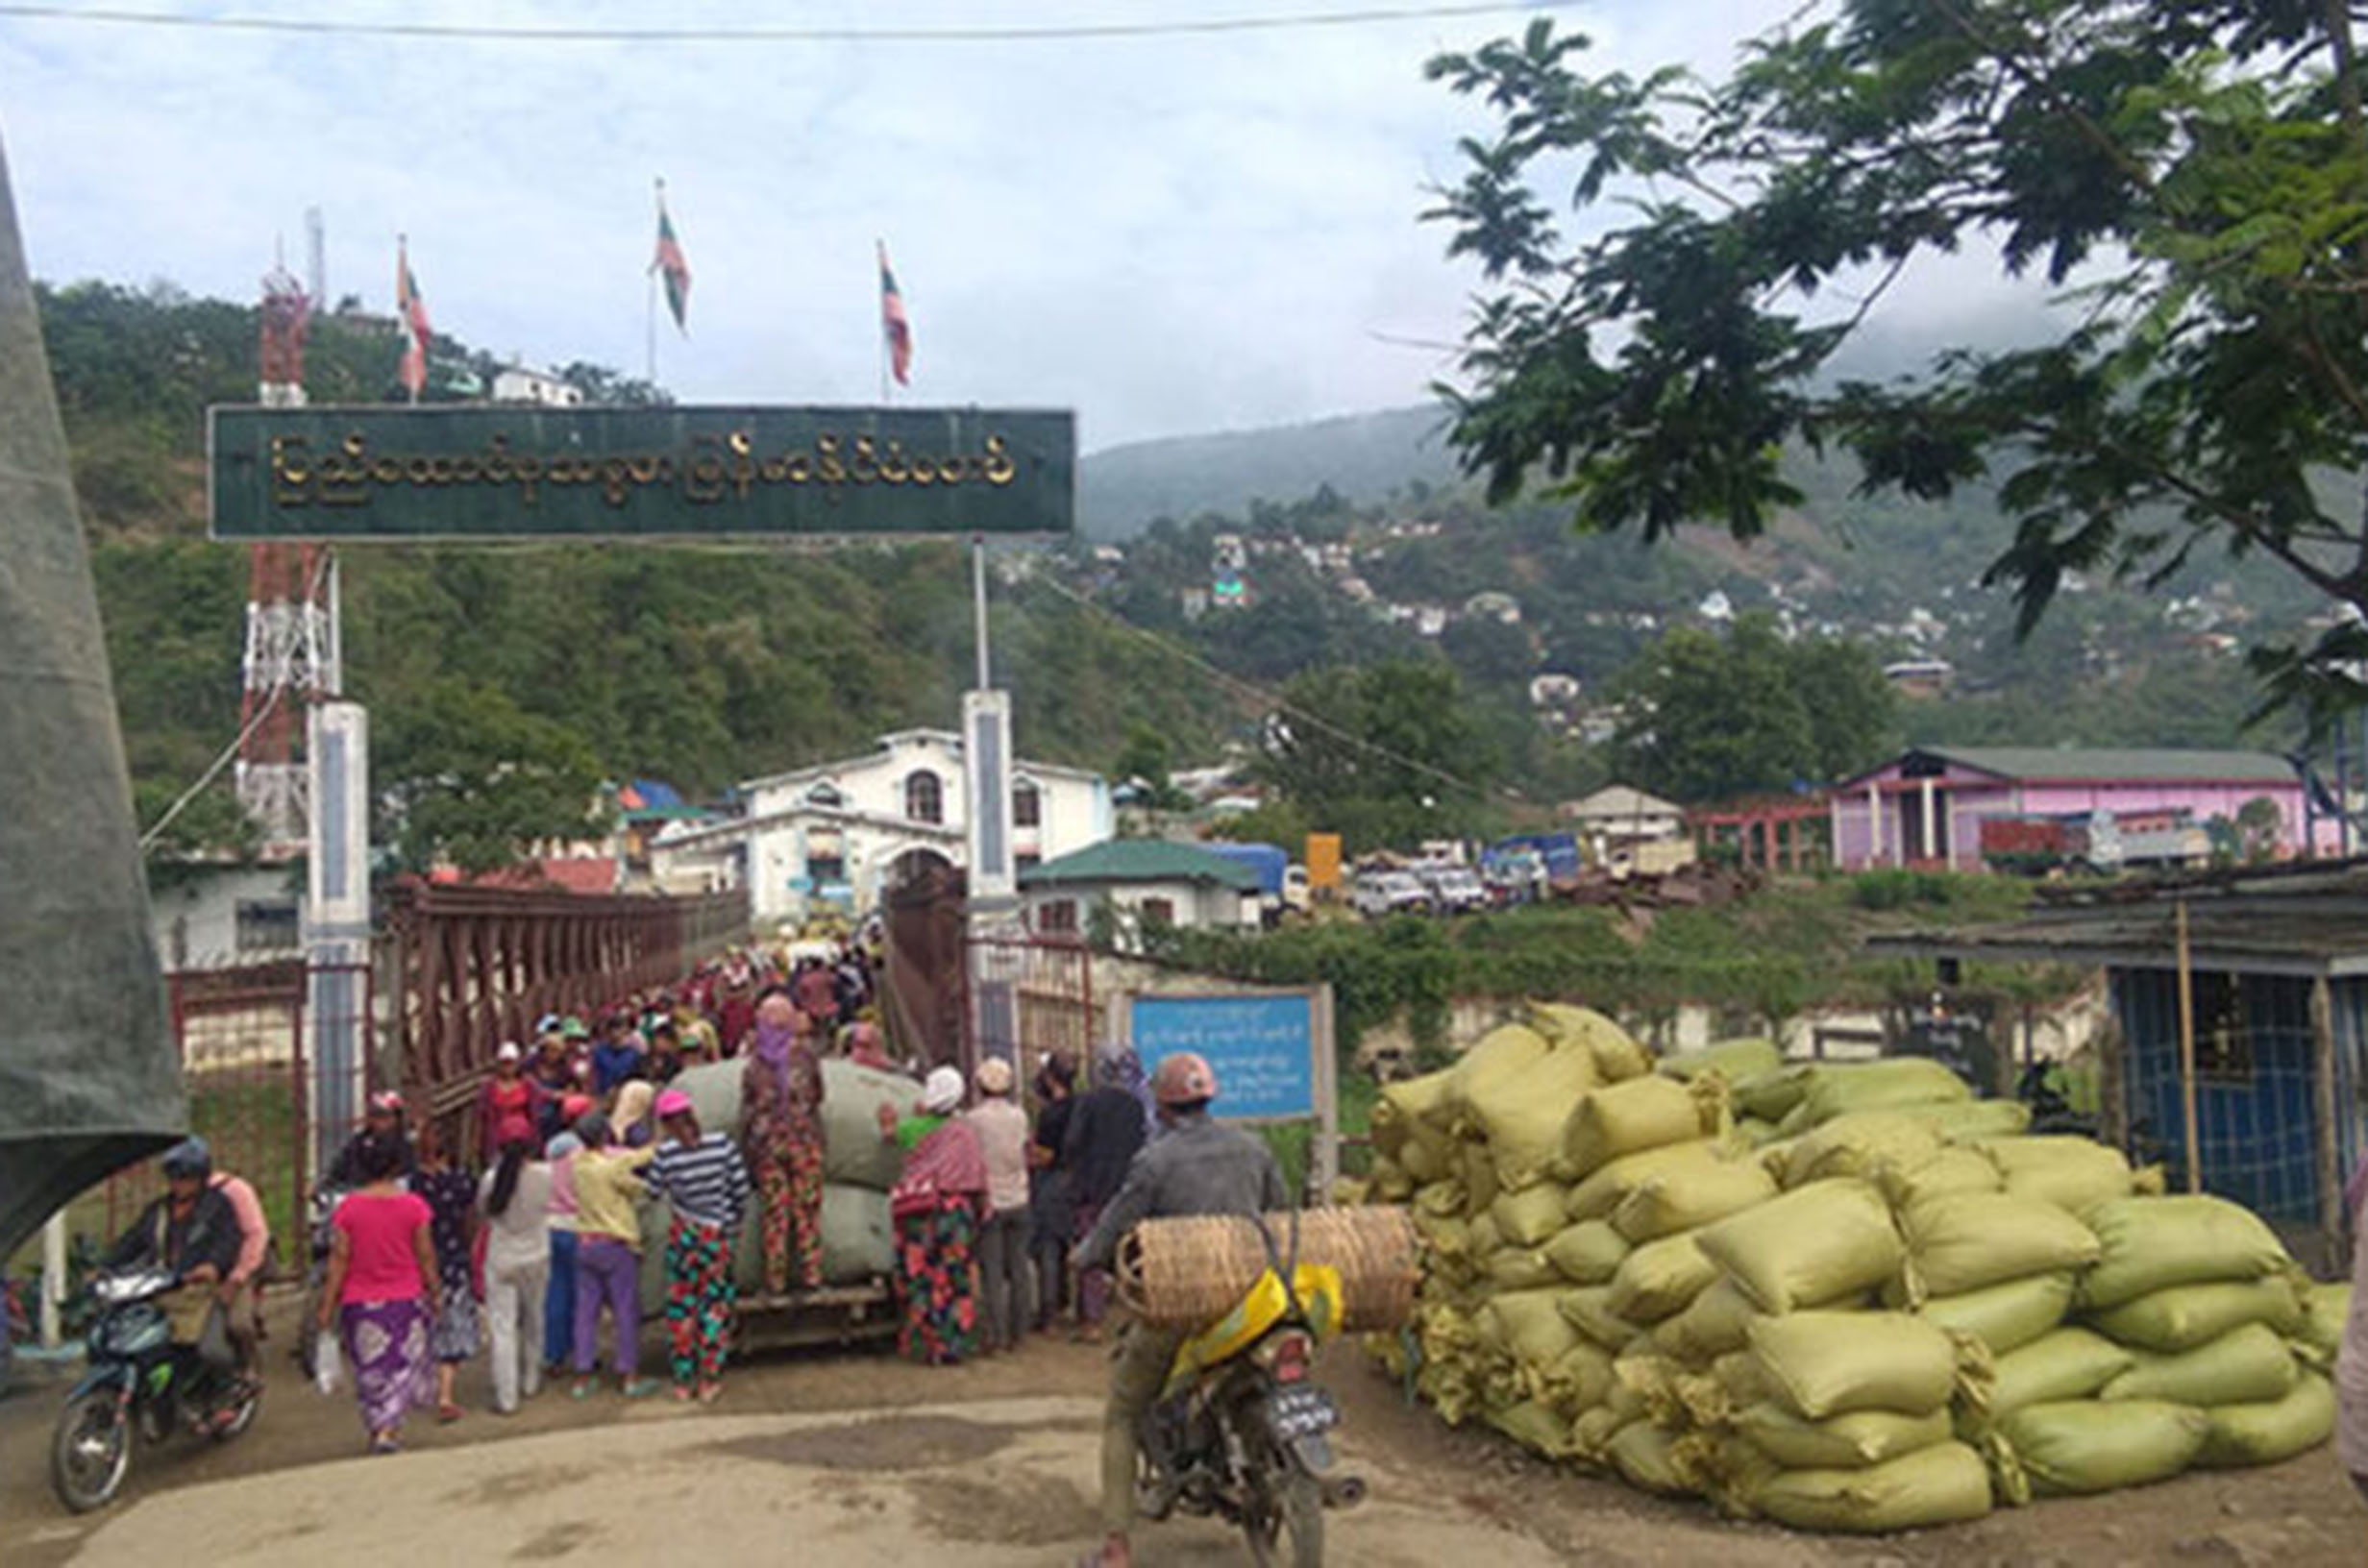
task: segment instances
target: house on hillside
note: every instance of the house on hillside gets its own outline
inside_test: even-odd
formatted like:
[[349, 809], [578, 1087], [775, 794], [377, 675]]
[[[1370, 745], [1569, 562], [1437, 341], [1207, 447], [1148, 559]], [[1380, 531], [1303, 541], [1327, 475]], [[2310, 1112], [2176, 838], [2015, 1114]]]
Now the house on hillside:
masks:
[[1581, 835], [1598, 835], [1630, 841], [1674, 838], [1685, 833], [1685, 812], [1681, 806], [1635, 788], [1615, 783], [1578, 799], [1562, 802], [1556, 814]]
[[555, 376], [520, 364], [501, 368], [492, 379], [491, 401], [500, 404], [520, 404], [551, 407], [575, 407], [582, 404], [584, 397], [580, 388]]
[[1257, 929], [1262, 919], [1259, 877], [1252, 866], [1195, 845], [1151, 839], [1112, 839], [1022, 870], [1019, 877], [1024, 915], [1030, 932], [1041, 937], [1079, 937], [1089, 928], [1095, 907], [1107, 904], [1117, 920], [1117, 945], [1122, 950], [1135, 949], [1146, 927]]
[[[2096, 750], [2027, 747], [1920, 747], [1836, 786], [1830, 805], [1835, 862], [1845, 870], [1887, 866], [1934, 866], [1979, 870], [1985, 819], [2065, 819], [2134, 816], [2152, 822], [2182, 821], [2198, 833], [2216, 818], [2232, 821], [2254, 800], [2265, 798], [2275, 806], [2279, 822], [2273, 853], [2282, 859], [2303, 851], [2308, 812], [2303, 781], [2287, 760], [2265, 751], [2135, 749]], [[2331, 823], [2310, 827], [2322, 852], [2335, 843]]]
[[[950, 730], [913, 729], [883, 736], [874, 752], [751, 781], [739, 787], [747, 811], [740, 819], [669, 835], [670, 853], [739, 842], [753, 919], [761, 925], [798, 923], [826, 909], [861, 916], [875, 910], [887, 889], [937, 866], [961, 867], [966, 857], [967, 779], [961, 737]], [[1012, 766], [1013, 852], [1021, 870], [1109, 838], [1115, 819], [1111, 790], [1103, 776], [1087, 771], [1022, 760]]]
[[2225, 873], [2136, 890], [2117, 886], [2055, 900], [2013, 924], [1876, 937], [1869, 944], [1882, 953], [1940, 959], [1945, 981], [1953, 964], [2039, 962], [2102, 968], [2116, 1028], [2104, 1034], [2105, 1137], [2128, 1149], [2135, 1163], [2162, 1162], [2180, 1191], [2189, 1164], [2179, 991], [2183, 905], [2193, 1025], [2198, 1170], [2204, 1189], [2242, 1202], [2294, 1236], [2318, 1238], [2338, 1260], [2346, 1227], [2342, 1188], [2368, 1138], [2368, 865], [2355, 862]]

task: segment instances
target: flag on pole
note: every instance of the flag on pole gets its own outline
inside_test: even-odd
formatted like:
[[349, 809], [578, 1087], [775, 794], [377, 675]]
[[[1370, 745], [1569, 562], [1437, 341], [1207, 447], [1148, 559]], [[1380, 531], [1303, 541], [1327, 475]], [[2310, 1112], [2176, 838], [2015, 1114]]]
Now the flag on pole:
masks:
[[399, 235], [398, 273], [395, 303], [406, 339], [400, 371], [402, 382], [416, 403], [426, 383], [428, 344], [432, 331], [425, 304], [407, 261], [407, 242]]
[[691, 282], [691, 273], [665, 206], [662, 182], [657, 183], [658, 223], [655, 253], [650, 269], [662, 274], [669, 309], [680, 331], [687, 335], [686, 313]]
[[881, 294], [881, 325], [891, 368], [899, 385], [908, 385], [913, 348], [912, 331], [902, 298], [885, 252], [884, 241], [876, 242]]

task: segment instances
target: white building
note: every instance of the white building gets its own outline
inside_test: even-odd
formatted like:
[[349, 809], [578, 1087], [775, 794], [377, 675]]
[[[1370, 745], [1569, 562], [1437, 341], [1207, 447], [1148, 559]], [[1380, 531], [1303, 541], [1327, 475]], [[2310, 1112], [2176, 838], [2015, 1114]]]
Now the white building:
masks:
[[1248, 865], [1194, 845], [1152, 839], [1113, 839], [1023, 870], [1019, 879], [1029, 932], [1040, 937], [1081, 937], [1089, 931], [1097, 906], [1106, 906], [1115, 920], [1114, 943], [1121, 951], [1138, 950], [1145, 927], [1257, 929], [1263, 919], [1258, 874]]
[[151, 901], [152, 921], [160, 960], [166, 970], [219, 968], [297, 957], [303, 952], [300, 931], [301, 870], [290, 864], [262, 864], [187, 862], [153, 878]]
[[555, 376], [521, 365], [511, 365], [499, 370], [493, 379], [492, 401], [501, 404], [523, 404], [554, 407], [573, 407], [582, 404], [583, 394], [580, 388]]
[[[966, 860], [966, 777], [961, 738], [951, 731], [915, 729], [883, 736], [875, 753], [753, 780], [741, 786], [746, 817], [671, 838], [668, 847], [677, 853], [739, 841], [752, 919], [760, 925], [801, 921], [823, 908], [867, 914], [877, 907], [886, 888], [935, 864], [959, 867]], [[1012, 767], [1013, 852], [1021, 870], [1104, 840], [1114, 831], [1114, 810], [1109, 784], [1101, 775], [1081, 770], [1021, 760]]]

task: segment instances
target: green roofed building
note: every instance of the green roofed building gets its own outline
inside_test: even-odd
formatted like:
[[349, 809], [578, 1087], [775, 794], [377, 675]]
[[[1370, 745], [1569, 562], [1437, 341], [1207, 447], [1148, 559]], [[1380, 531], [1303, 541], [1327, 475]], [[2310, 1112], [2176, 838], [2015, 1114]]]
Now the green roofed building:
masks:
[[1018, 879], [1029, 930], [1042, 937], [1083, 937], [1097, 906], [1107, 905], [1116, 919], [1120, 946], [1133, 947], [1147, 926], [1256, 928], [1262, 920], [1259, 874], [1248, 865], [1191, 845], [1152, 839], [1112, 839], [1022, 870]]

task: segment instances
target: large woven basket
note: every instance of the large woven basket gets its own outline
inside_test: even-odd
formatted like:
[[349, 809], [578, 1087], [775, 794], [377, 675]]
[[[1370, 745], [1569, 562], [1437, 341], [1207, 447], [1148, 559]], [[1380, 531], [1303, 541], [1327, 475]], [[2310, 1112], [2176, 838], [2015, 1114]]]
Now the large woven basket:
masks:
[[[1237, 1305], [1276, 1255], [1291, 1256], [1293, 1215], [1270, 1213], [1264, 1220], [1275, 1247], [1271, 1256], [1255, 1221], [1240, 1215], [1152, 1219], [1141, 1223], [1120, 1248], [1116, 1272], [1120, 1299], [1146, 1322], [1157, 1327], [1197, 1329], [1218, 1320]], [[1297, 1214], [1297, 1262], [1329, 1266], [1339, 1271], [1344, 1288], [1344, 1327], [1350, 1331], [1394, 1330], [1411, 1318], [1418, 1277], [1417, 1237], [1406, 1210], [1393, 1205], [1306, 1211]]]

